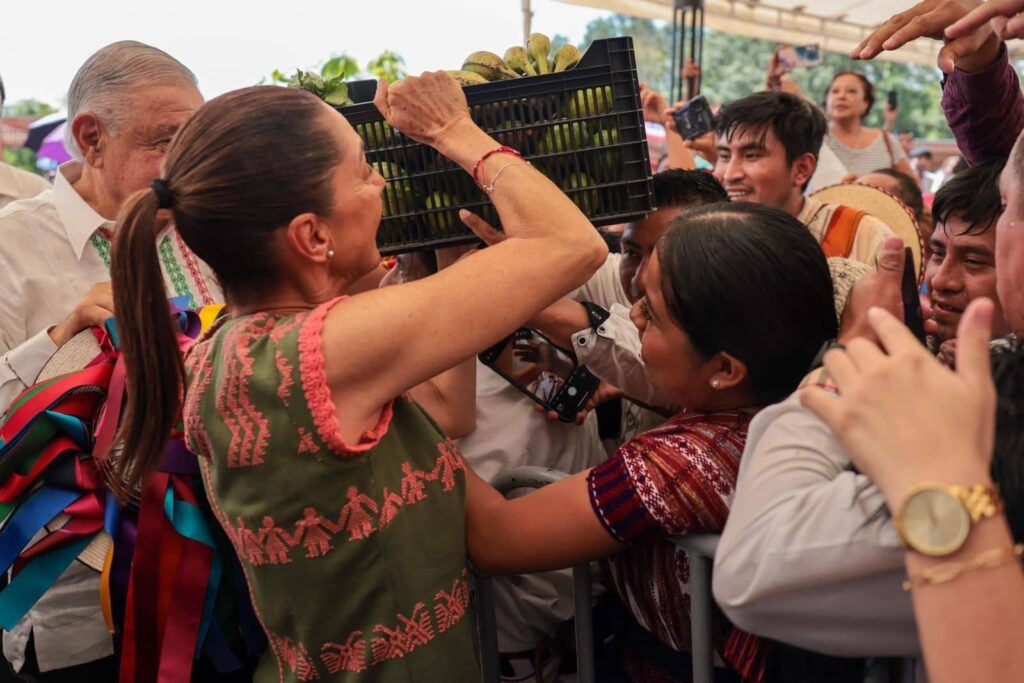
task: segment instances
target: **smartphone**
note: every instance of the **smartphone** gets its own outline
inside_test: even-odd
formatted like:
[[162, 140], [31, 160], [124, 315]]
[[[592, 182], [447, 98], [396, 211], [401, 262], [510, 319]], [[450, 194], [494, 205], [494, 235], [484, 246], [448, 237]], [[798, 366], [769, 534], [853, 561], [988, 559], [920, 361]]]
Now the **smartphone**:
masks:
[[675, 112], [673, 117], [678, 131], [684, 139], [689, 140], [698, 138], [714, 129], [714, 116], [707, 100], [703, 95], [699, 95]]
[[823, 61], [823, 54], [819, 45], [815, 45], [788, 46], [779, 50], [778, 57], [780, 66], [787, 71], [800, 67], [810, 67], [820, 65]]
[[520, 328], [516, 332], [479, 355], [481, 361], [529, 397], [547, 409], [556, 412], [561, 421], [573, 422], [597, 388], [600, 380], [577, 362], [573, 353], [556, 345], [536, 329]]
[[926, 344], [926, 336], [920, 302], [917, 277], [914, 262], [913, 253], [910, 247], [905, 247], [905, 264], [902, 279], [902, 285], [901, 289], [904, 315], [904, 321], [907, 327], [922, 344]]
[[887, 96], [888, 107], [892, 110], [898, 109], [898, 96], [897, 91], [893, 90], [889, 90]]

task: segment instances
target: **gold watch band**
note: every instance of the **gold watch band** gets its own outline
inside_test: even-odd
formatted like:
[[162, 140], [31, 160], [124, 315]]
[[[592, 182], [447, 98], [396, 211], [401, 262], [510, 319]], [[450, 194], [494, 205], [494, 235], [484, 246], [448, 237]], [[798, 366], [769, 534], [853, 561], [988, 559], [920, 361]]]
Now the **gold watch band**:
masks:
[[950, 486], [950, 491], [963, 503], [971, 518], [972, 524], [977, 523], [983, 519], [988, 519], [1003, 511], [1005, 504], [996, 485], [990, 485], [976, 484], [970, 487], [958, 486]]

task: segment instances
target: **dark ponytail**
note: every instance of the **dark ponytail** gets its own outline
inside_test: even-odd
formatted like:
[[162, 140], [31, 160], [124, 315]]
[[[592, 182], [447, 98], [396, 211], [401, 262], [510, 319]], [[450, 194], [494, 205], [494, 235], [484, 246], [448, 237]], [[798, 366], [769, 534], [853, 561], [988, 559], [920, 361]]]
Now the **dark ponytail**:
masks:
[[148, 189], [132, 195], [120, 214], [112, 248], [111, 275], [118, 331], [126, 368], [125, 410], [118, 439], [124, 447], [115, 465], [114, 487], [127, 486], [119, 492], [124, 498], [139, 487], [148, 472], [155, 470], [168, 443], [171, 431], [177, 419], [184, 378], [184, 370], [170, 313], [157, 247], [159, 225], [157, 220], [158, 200], [153, 191]]
[[171, 222], [189, 248], [213, 269], [229, 303], [244, 295], [250, 299], [272, 289], [280, 279], [273, 234], [303, 212], [329, 217], [335, 206], [332, 182], [343, 154], [339, 138], [340, 115], [309, 92], [265, 85], [223, 94], [200, 107], [175, 135], [164, 161], [164, 179], [132, 197], [120, 214], [114, 240], [111, 272], [118, 329], [127, 370], [126, 409], [119, 434], [124, 447], [116, 467], [131, 491], [158, 465], [179, 412], [185, 384], [184, 371], [169, 310], [156, 244], [160, 225], [157, 220], [159, 205], [170, 206]]

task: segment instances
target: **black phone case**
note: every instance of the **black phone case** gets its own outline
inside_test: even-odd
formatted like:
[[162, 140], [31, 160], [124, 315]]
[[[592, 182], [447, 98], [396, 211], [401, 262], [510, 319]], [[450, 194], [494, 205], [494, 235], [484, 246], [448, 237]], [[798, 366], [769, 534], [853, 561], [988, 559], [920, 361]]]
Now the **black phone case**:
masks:
[[578, 364], [573, 353], [555, 344], [539, 331], [532, 330], [549, 344], [573, 360], [573, 370], [562, 389], [551, 401], [545, 402], [519, 384], [515, 380], [499, 370], [494, 364], [507, 345], [514, 340], [515, 334], [511, 335], [478, 355], [480, 361], [527, 396], [545, 408], [556, 412], [560, 420], [566, 422], [573, 422], [577, 414], [586, 404], [600, 384], [600, 379], [595, 376], [585, 367]]

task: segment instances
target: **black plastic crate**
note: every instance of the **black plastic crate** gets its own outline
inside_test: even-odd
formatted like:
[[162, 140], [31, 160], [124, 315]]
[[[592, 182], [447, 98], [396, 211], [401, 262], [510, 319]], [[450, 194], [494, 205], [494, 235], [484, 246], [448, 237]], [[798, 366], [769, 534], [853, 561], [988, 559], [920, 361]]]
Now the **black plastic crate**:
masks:
[[[513, 147], [566, 192], [595, 225], [622, 223], [645, 215], [655, 209], [648, 151], [631, 37], [595, 40], [574, 68], [564, 72], [470, 86], [464, 89], [473, 120], [502, 144]], [[477, 213], [499, 228], [497, 210], [466, 172], [431, 148], [415, 142], [388, 126], [372, 101], [375, 85], [369, 81], [350, 84], [350, 95], [361, 103], [338, 108], [364, 140], [367, 158], [388, 178], [383, 197], [384, 213], [376, 239], [382, 254], [390, 254], [472, 242], [477, 240], [457, 216], [461, 207]]]

